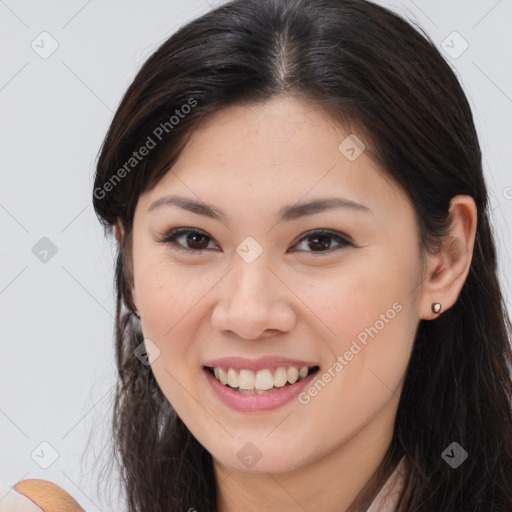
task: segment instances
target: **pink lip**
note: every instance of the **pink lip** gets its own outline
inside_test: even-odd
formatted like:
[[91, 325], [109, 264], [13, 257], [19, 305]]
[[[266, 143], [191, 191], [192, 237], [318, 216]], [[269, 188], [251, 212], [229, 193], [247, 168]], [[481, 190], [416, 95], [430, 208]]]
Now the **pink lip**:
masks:
[[[314, 373], [294, 384], [289, 386], [285, 386], [276, 391], [266, 394], [246, 394], [240, 393], [221, 383], [207, 370], [203, 368], [203, 373], [214, 391], [221, 401], [235, 410], [245, 412], [258, 412], [269, 411], [280, 407], [294, 399], [301, 391], [315, 376], [318, 372]], [[305, 362], [302, 366], [308, 366]]]
[[285, 367], [294, 366], [299, 369], [306, 366], [308, 367], [319, 366], [318, 363], [275, 356], [264, 356], [256, 359], [250, 359], [242, 357], [233, 357], [219, 358], [207, 361], [204, 365], [212, 368], [216, 367], [227, 368], [232, 368], [236, 370], [247, 369], [255, 371], [266, 369], [274, 369], [278, 367]]

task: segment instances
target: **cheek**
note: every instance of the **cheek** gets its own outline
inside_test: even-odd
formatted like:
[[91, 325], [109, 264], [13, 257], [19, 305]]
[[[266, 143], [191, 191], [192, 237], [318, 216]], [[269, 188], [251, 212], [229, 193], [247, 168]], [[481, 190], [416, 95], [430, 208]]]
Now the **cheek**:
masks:
[[[302, 402], [309, 409], [312, 417], [324, 414], [328, 408], [331, 421], [345, 423], [349, 417], [353, 426], [364, 424], [368, 418], [390, 401], [398, 398], [401, 384], [410, 357], [416, 329], [414, 295], [410, 293], [416, 269], [413, 256], [409, 255], [394, 259], [376, 252], [365, 258], [351, 260], [348, 272], [337, 272], [324, 281], [316, 281], [314, 286], [310, 285], [307, 302], [320, 318], [322, 326], [324, 353], [328, 354], [328, 359], [324, 361], [323, 371], [306, 391]], [[327, 404], [337, 404], [333, 408]]]
[[140, 304], [141, 322], [144, 338], [153, 341], [159, 349], [159, 356], [152, 364], [152, 370], [161, 388], [168, 399], [175, 406], [179, 407], [178, 401], [184, 401], [182, 407], [190, 407], [190, 397], [183, 391], [183, 387], [194, 396], [197, 394], [198, 374], [202, 354], [200, 348], [206, 335], [201, 335], [198, 331], [206, 326], [208, 295], [220, 277], [207, 273], [198, 266], [185, 268], [172, 265], [168, 259], [160, 257], [139, 266], [136, 285]]
[[[143, 321], [144, 333], [161, 340], [172, 337], [174, 332], [180, 328], [183, 320], [188, 319], [189, 315], [194, 315], [194, 310], [201, 299], [212, 285], [209, 279], [199, 271], [199, 267], [183, 269], [171, 264], [162, 257], [149, 262], [139, 268], [139, 272], [136, 281], [136, 287]], [[175, 340], [178, 344], [180, 340]]]
[[[142, 331], [145, 339], [149, 339], [156, 344], [159, 350], [159, 355], [151, 364], [152, 371], [163, 393], [176, 410], [187, 416], [187, 411], [194, 409], [195, 401], [189, 398], [197, 395], [196, 385], [200, 354], [195, 341], [200, 337], [195, 334], [199, 324], [199, 315], [203, 314], [200, 300], [211, 286], [202, 279], [193, 277], [190, 272], [180, 271], [175, 268], [170, 268], [167, 262], [160, 260], [139, 268], [139, 281], [136, 283], [140, 306]], [[201, 413], [196, 410], [194, 414]]]
[[411, 311], [404, 312], [406, 308], [410, 308], [414, 297], [411, 293], [411, 283], [415, 276], [415, 263], [413, 257], [391, 259], [389, 252], [385, 258], [381, 250], [366, 250], [365, 255], [360, 257], [355, 251], [344, 265], [318, 275], [313, 279], [309, 276], [302, 277], [294, 276], [294, 290], [297, 294], [316, 316], [318, 325], [322, 327], [322, 331], [337, 349], [341, 350], [349, 347], [351, 340], [359, 336], [360, 341], [364, 343], [365, 335], [369, 337], [368, 329], [375, 334], [374, 325], [379, 333], [390, 332], [404, 326], [403, 317], [410, 318]]
[[337, 269], [321, 280], [305, 280], [299, 288], [307, 304], [320, 320], [315, 323], [321, 328], [322, 340], [329, 347], [325, 352], [331, 360], [323, 362], [330, 366], [338, 356], [344, 356], [348, 363], [343, 371], [347, 378], [347, 384], [368, 386], [368, 381], [377, 379], [371, 372], [373, 370], [385, 380], [389, 378], [391, 386], [395, 386], [399, 375], [407, 364], [415, 334], [414, 295], [410, 293], [416, 270], [414, 254], [392, 255], [389, 249], [369, 250], [365, 249], [364, 258], [355, 252], [344, 269]]

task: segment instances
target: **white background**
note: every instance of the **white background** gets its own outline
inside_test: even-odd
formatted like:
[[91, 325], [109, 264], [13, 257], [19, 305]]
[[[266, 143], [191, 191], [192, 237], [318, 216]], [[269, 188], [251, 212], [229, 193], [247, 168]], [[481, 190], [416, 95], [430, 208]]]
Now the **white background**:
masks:
[[[0, 247], [0, 312], [1, 316], [0, 395], [0, 482], [10, 485], [22, 479], [39, 478], [54, 481], [73, 495], [88, 512], [120, 510], [113, 495], [111, 504], [94, 490], [100, 467], [96, 460], [109, 442], [108, 431], [115, 375], [113, 357], [113, 288], [114, 244], [105, 239], [91, 204], [95, 158], [121, 96], [144, 61], [176, 28], [221, 3], [196, 0], [124, 1], [75, 0], [71, 1], [0, 0], [0, 39], [2, 50], [0, 73], [0, 176], [0, 221], [2, 240]], [[508, 0], [413, 1], [379, 2], [415, 20], [426, 30], [455, 69], [470, 100], [481, 141], [500, 256], [500, 274], [506, 296], [512, 298], [509, 279], [512, 208], [512, 72], [511, 37], [512, 2]], [[454, 60], [443, 50], [443, 42], [455, 30], [470, 44], [467, 50]], [[32, 41], [42, 46], [40, 33], [47, 31], [58, 44], [57, 50], [45, 60], [31, 48]], [[31, 250], [42, 237], [48, 237], [58, 250], [45, 264]], [[41, 468], [31, 456], [43, 463], [51, 460], [52, 448], [39, 444], [47, 441], [59, 455], [48, 469]], [[50, 49], [51, 39], [45, 39], [45, 49]], [[454, 39], [455, 51], [462, 41]]]

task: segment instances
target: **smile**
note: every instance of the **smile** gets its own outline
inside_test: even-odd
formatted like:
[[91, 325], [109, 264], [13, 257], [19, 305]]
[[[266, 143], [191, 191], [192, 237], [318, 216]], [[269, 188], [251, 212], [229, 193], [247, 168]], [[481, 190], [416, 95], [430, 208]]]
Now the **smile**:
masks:
[[282, 406], [295, 398], [320, 369], [319, 365], [305, 361], [293, 360], [287, 358], [265, 357], [255, 360], [237, 357], [219, 359], [207, 362], [203, 367], [203, 373], [216, 397], [231, 408], [243, 412], [260, 412], [272, 410]]
[[212, 368], [208, 367], [206, 369], [222, 384], [238, 392], [246, 394], [261, 394], [274, 392], [283, 387], [287, 387], [301, 381], [318, 370], [317, 366], [310, 367], [304, 366], [299, 368], [295, 366], [281, 366], [276, 368], [267, 368], [255, 371], [248, 369], [240, 369], [217, 367]]

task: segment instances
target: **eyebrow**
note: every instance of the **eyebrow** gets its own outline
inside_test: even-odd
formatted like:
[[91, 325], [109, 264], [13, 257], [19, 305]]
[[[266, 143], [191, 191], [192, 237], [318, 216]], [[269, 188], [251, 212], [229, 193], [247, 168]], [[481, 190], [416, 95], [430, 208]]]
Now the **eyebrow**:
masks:
[[[365, 212], [371, 212], [370, 208], [364, 205], [348, 199], [335, 197], [337, 198], [319, 198], [306, 203], [288, 205], [279, 210], [277, 218], [277, 222], [284, 221], [291, 221], [301, 217], [311, 215], [328, 210], [341, 207], [348, 208], [358, 211]], [[211, 205], [203, 202], [199, 202], [183, 196], [169, 195], [161, 198], [152, 203], [148, 208], [148, 212], [164, 205], [174, 205], [191, 212], [226, 223], [226, 215], [220, 210]]]

